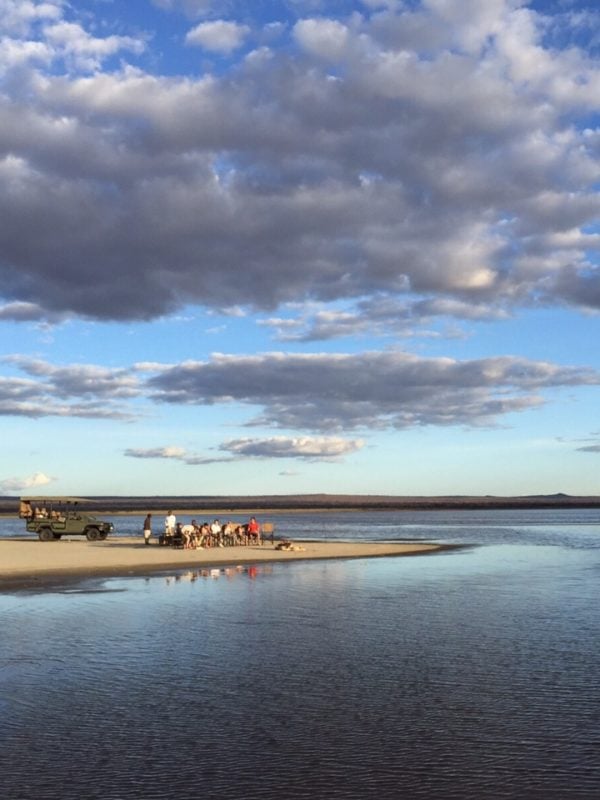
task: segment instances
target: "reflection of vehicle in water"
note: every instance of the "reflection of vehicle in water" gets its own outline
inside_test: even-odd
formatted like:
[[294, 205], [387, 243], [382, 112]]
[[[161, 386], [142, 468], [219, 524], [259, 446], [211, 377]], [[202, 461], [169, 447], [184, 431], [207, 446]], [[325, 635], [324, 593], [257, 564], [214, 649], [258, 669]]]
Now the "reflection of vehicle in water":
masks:
[[41, 497], [24, 497], [20, 499], [19, 517], [26, 520], [26, 531], [37, 533], [40, 541], [49, 541], [58, 540], [64, 535], [85, 535], [89, 541], [104, 540], [113, 529], [112, 523], [106, 522], [81, 512], [78, 507], [79, 503], [90, 502], [80, 498], [39, 496]]

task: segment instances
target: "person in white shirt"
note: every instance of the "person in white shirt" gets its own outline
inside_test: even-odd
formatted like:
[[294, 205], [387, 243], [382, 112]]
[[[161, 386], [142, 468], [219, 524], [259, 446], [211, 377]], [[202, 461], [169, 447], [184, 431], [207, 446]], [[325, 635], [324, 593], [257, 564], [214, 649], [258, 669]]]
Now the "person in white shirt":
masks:
[[168, 535], [173, 536], [175, 532], [176, 526], [176, 516], [170, 510], [165, 518], [165, 534]]
[[220, 547], [224, 546], [223, 545], [222, 536], [222, 527], [219, 520], [216, 518], [210, 527], [211, 534], [214, 538], [214, 542]]

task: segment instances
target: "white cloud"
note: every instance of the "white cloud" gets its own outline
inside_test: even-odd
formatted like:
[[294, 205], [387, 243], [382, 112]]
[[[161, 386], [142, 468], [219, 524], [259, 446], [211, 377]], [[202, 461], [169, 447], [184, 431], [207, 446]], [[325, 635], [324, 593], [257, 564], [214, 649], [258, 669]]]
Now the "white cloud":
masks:
[[[215, 4], [215, 0], [151, 0], [152, 4], [161, 9], [169, 11], [174, 11], [181, 10], [191, 17], [200, 17], [209, 13]], [[224, 4], [223, 0], [219, 0], [218, 5], [222, 8]]]
[[192, 453], [184, 448], [176, 446], [164, 446], [166, 447], [146, 448], [127, 448], [124, 452], [124, 456], [142, 459], [161, 459], [177, 461], [193, 466], [206, 465], [223, 462], [231, 462], [231, 458], [207, 456]]
[[343, 55], [349, 40], [349, 32], [347, 27], [336, 20], [328, 19], [305, 19], [296, 23], [294, 27], [294, 35], [298, 43], [308, 52], [331, 61], [335, 61]]
[[494, 425], [511, 413], [534, 408], [543, 402], [541, 392], [558, 387], [600, 384], [600, 374], [591, 369], [559, 366], [552, 363], [513, 357], [502, 357], [463, 361], [446, 358], [423, 358], [403, 352], [368, 352], [356, 354], [296, 354], [274, 353], [246, 356], [214, 355], [210, 362], [190, 362], [168, 369], [149, 378], [147, 384], [150, 395], [157, 402], [192, 405], [235, 402], [264, 409], [252, 424], [267, 427], [326, 432], [359, 429], [407, 428], [425, 426], [471, 426]]
[[92, 396], [97, 397], [105, 397], [114, 399], [132, 397], [138, 395], [139, 383], [136, 377], [130, 374], [130, 370], [122, 369], [113, 369], [95, 365], [77, 364], [62, 367], [53, 365], [43, 360], [17, 356], [10, 356], [3, 359], [17, 366], [31, 376], [44, 380], [47, 386], [53, 390], [56, 395], [64, 398]]
[[[0, 0], [0, 31], [4, 30], [7, 35], [0, 38], [0, 75], [14, 68], [49, 66], [61, 62], [68, 70], [81, 71], [98, 71], [106, 59], [122, 51], [140, 54], [146, 47], [144, 39], [127, 36], [112, 35], [102, 38], [93, 36], [78, 22], [67, 21], [63, 16], [66, 6], [61, 3], [14, 3], [10, 0]], [[21, 72], [20, 81], [27, 85], [26, 72]]]
[[29, 41], [23, 42], [5, 38], [0, 40], [0, 74], [12, 68], [31, 63], [49, 64], [53, 58], [53, 51], [48, 45], [42, 42], [34, 41]]
[[0, 492], [7, 494], [13, 492], [20, 492], [26, 489], [32, 489], [47, 485], [56, 479], [50, 477], [41, 472], [38, 472], [29, 477], [21, 478], [16, 477], [0, 480]]
[[519, 6], [523, 4], [523, 0], [470, 0], [423, 0], [423, 6], [431, 12], [435, 20], [441, 22], [451, 34], [459, 46], [469, 53], [477, 53], [491, 38], [502, 32], [510, 16]]
[[222, 444], [220, 449], [239, 455], [262, 458], [296, 458], [312, 460], [325, 460], [336, 459], [361, 449], [364, 445], [363, 440], [351, 440], [333, 437], [286, 437], [280, 436], [267, 438], [243, 438], [229, 441]]
[[192, 45], [198, 45], [209, 51], [228, 54], [242, 46], [250, 31], [248, 26], [224, 20], [216, 20], [199, 24], [186, 34], [186, 43]]
[[45, 38], [49, 45], [54, 48], [57, 56], [73, 60], [74, 64], [80, 69], [93, 70], [98, 69], [105, 59], [123, 50], [128, 50], [139, 54], [144, 50], [145, 44], [142, 40], [127, 36], [112, 35], [104, 38], [93, 37], [78, 24], [62, 21], [46, 27], [44, 31]]
[[361, 0], [363, 5], [370, 9], [376, 9], [387, 8], [396, 9], [402, 5], [403, 0]]
[[[171, 366], [155, 364], [113, 369], [81, 364], [57, 366], [38, 360], [15, 356], [3, 359], [28, 377], [0, 377], [0, 415], [29, 417], [60, 416], [130, 421], [141, 414], [139, 403], [191, 405], [236, 404], [262, 410], [247, 426], [334, 434], [342, 431], [429, 426], [481, 426], [498, 424], [510, 414], [539, 406], [547, 393], [560, 387], [593, 386], [600, 384], [600, 374], [591, 368], [561, 366], [553, 363], [506, 356], [461, 361], [448, 358], [426, 358], [398, 351], [374, 351], [351, 354], [271, 353], [243, 356], [216, 354], [206, 362], [187, 361]], [[290, 453], [315, 455], [318, 451], [334, 456], [336, 443], [340, 443], [341, 453], [358, 445], [335, 437], [331, 440], [306, 438], [244, 439], [241, 446], [275, 453], [278, 447]], [[224, 460], [171, 445], [165, 447], [128, 449], [127, 455], [139, 458], [172, 458], [192, 465]], [[221, 449], [232, 451], [226, 443]]]
[[184, 448], [173, 446], [150, 448], [129, 448], [124, 451], [125, 456], [142, 459], [170, 459], [180, 461], [188, 465], [209, 465], [215, 463], [237, 463], [241, 457], [254, 458], [294, 458], [314, 461], [338, 459], [362, 448], [365, 443], [359, 439], [352, 440], [335, 437], [292, 437], [276, 436], [267, 438], [243, 438], [225, 441], [219, 446], [219, 450], [229, 453], [229, 457], [208, 456], [189, 452]]
[[172, 459], [177, 459], [179, 460], [185, 457], [186, 453], [186, 449], [176, 446], [164, 446], [166, 447], [152, 448], [130, 448], [125, 451], [124, 455], [131, 457], [143, 459], [153, 459], [157, 458]]
[[[413, 302], [448, 300], [463, 308], [487, 309], [493, 318], [539, 301], [599, 309], [597, 237], [590, 232], [599, 214], [600, 134], [590, 126], [600, 93], [600, 71], [595, 61], [577, 46], [549, 47], [544, 38], [548, 19], [531, 9], [500, 0], [484, 3], [432, 0], [428, 3], [390, 6], [347, 20], [303, 19], [293, 33], [305, 52], [299, 60], [283, 36], [267, 58], [235, 63], [235, 72], [172, 78], [127, 66], [112, 74], [101, 70], [106, 56], [140, 50], [144, 42], [134, 37], [96, 38], [57, 4], [36, 22], [36, 41], [14, 35], [4, 40], [6, 71], [18, 62], [0, 97], [0, 177], [4, 190], [0, 196], [0, 284], [7, 304], [36, 304], [48, 312], [101, 319], [150, 319], [167, 315], [188, 304], [270, 311], [292, 300], [353, 303], [383, 295], [412, 297]], [[248, 27], [221, 19], [203, 23], [188, 36], [230, 54], [250, 34]], [[359, 319], [323, 319], [313, 326], [315, 337], [370, 324], [365, 314]], [[62, 58], [94, 73], [85, 77], [42, 70], [42, 60]]]
[[0, 377], [0, 415], [36, 418], [49, 416], [125, 420], [131, 420], [133, 415], [125, 403], [138, 395], [139, 381], [132, 373], [136, 370], [111, 369], [93, 365], [71, 365], [64, 367], [54, 366], [47, 362], [22, 356], [7, 356], [0, 360], [25, 373], [28, 377]]
[[[13, 302], [0, 307], [0, 320], [15, 321], [29, 321], [36, 322], [49, 321], [53, 318], [49, 315], [37, 304], [25, 302]], [[58, 317], [54, 317], [54, 321], [63, 318], [59, 314]]]
[[470, 303], [452, 298], [427, 298], [422, 300], [404, 301], [385, 295], [374, 295], [358, 302], [347, 309], [331, 309], [321, 304], [307, 304], [300, 314], [292, 317], [270, 317], [257, 321], [260, 326], [272, 329], [278, 341], [287, 342], [293, 341], [304, 342], [330, 340], [344, 337], [375, 336], [391, 338], [428, 337], [434, 336], [453, 338], [461, 334], [454, 329], [450, 332], [446, 326], [441, 330], [432, 330], [423, 326], [438, 322], [442, 318], [450, 318], [454, 320], [487, 322], [507, 318], [508, 314], [504, 309], [484, 303]]
[[59, 20], [63, 12], [64, 2], [57, 0], [53, 2], [38, 2], [38, 0], [0, 0], [0, 35], [26, 36], [30, 34], [32, 26], [41, 21]]

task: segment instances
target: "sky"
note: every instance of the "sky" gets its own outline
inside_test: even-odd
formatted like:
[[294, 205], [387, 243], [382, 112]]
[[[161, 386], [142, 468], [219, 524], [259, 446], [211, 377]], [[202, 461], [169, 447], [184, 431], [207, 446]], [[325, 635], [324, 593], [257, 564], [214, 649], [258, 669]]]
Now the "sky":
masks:
[[0, 0], [0, 494], [147, 495], [365, 494], [458, 495], [600, 494], [600, 67], [600, 8], [595, 0], [163, 0]]

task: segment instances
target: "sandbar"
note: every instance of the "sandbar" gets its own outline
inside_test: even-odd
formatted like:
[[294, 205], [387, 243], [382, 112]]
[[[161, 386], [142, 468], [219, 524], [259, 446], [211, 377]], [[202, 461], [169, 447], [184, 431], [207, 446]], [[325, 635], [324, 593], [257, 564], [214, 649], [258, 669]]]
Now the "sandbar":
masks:
[[155, 544], [146, 546], [140, 537], [123, 537], [101, 542], [89, 542], [84, 539], [63, 539], [53, 542], [41, 542], [36, 539], [13, 539], [0, 541], [0, 592], [46, 585], [55, 581], [130, 575], [143, 575], [170, 569], [198, 567], [209, 567], [267, 562], [282, 562], [313, 559], [345, 559], [419, 555], [447, 549], [447, 545], [420, 542], [416, 543], [326, 542], [294, 542], [300, 549], [293, 551], [278, 551], [272, 543], [257, 545], [201, 549], [176, 549]]

